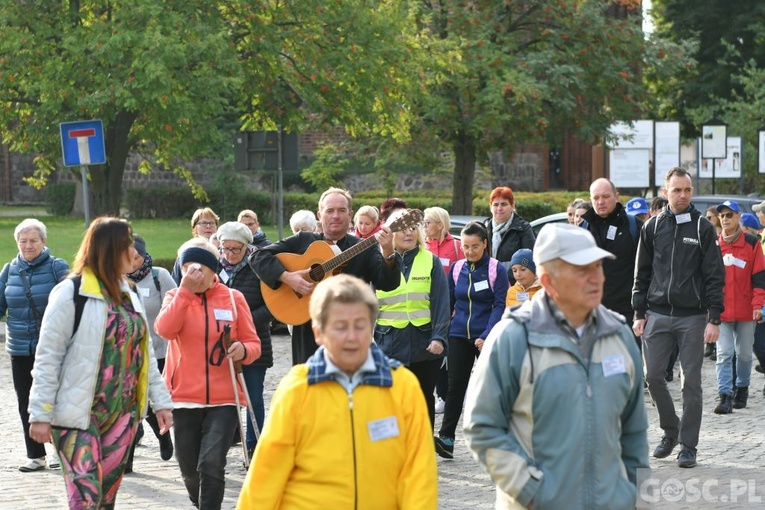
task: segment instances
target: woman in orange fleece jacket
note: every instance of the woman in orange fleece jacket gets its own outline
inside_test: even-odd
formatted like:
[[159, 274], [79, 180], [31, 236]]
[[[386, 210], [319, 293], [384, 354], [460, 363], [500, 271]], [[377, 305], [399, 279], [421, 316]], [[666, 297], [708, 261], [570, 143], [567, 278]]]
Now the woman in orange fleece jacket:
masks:
[[[195, 238], [181, 245], [178, 254], [183, 276], [179, 288], [168, 292], [155, 323], [156, 333], [169, 340], [164, 377], [174, 403], [174, 436], [177, 458], [183, 479], [191, 500], [198, 508], [219, 509], [224, 496], [226, 455], [232, 440], [238, 419], [234, 392], [228, 358], [248, 364], [260, 357], [261, 347], [245, 297], [238, 291], [227, 287], [219, 282], [216, 275], [218, 260], [217, 250], [204, 238]], [[222, 335], [226, 324], [230, 324], [232, 344], [227, 351], [223, 346]], [[241, 388], [237, 388], [240, 402], [246, 402]]]

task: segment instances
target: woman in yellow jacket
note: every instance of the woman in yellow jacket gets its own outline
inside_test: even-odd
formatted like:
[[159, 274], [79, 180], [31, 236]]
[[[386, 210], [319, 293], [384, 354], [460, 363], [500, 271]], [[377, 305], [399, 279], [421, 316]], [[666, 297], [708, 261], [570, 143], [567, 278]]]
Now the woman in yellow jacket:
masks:
[[271, 413], [257, 447], [238, 502], [237, 509], [435, 509], [437, 505], [437, 470], [430, 422], [423, 395], [416, 377], [398, 362], [387, 358], [371, 340], [378, 307], [377, 299], [368, 284], [357, 278], [343, 274], [328, 279], [318, 284], [311, 297], [310, 310], [316, 342], [321, 346], [307, 363], [295, 366], [281, 382], [272, 400]]
[[532, 250], [528, 249], [519, 249], [513, 256], [510, 261], [510, 267], [516, 282], [507, 292], [506, 302], [506, 306], [509, 307], [520, 305], [527, 301], [531, 300], [534, 294], [542, 287], [536, 275], [536, 268], [534, 263]]

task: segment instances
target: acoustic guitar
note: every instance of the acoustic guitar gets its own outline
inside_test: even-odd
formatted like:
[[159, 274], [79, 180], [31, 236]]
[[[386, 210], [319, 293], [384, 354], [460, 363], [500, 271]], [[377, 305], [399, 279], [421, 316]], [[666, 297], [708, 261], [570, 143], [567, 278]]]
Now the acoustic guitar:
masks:
[[[318, 283], [332, 276], [353, 258], [372, 246], [377, 245], [377, 240], [373, 235], [337, 255], [326, 241], [317, 241], [312, 243], [304, 254], [281, 253], [275, 255], [288, 272], [310, 269], [304, 278], [313, 283]], [[286, 284], [281, 284], [277, 289], [273, 289], [261, 281], [261, 291], [268, 309], [276, 319], [286, 324], [299, 325], [306, 323], [310, 320], [309, 309], [310, 293], [306, 295], [299, 294]], [[412, 209], [389, 225], [392, 233], [419, 226], [423, 219], [423, 211]]]

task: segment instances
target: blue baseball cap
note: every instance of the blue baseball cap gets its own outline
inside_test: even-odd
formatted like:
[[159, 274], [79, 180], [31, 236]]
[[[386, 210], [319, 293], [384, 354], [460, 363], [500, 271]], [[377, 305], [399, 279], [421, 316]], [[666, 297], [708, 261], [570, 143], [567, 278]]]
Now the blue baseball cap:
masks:
[[735, 212], [740, 214], [741, 212], [740, 206], [738, 205], [736, 201], [732, 200], [726, 200], [721, 204], [717, 205], [716, 210], [719, 214], [723, 208], [727, 208]]
[[742, 226], [755, 229], [759, 231], [762, 227], [757, 217], [750, 213], [743, 213], [740, 221]]
[[627, 202], [626, 207], [627, 213], [631, 215], [648, 214], [649, 212], [649, 207], [645, 199], [640, 197], [636, 197], [631, 199]]
[[520, 249], [515, 252], [510, 261], [510, 269], [514, 265], [519, 264], [524, 266], [530, 270], [531, 272], [536, 274], [536, 266], [533, 260], [533, 254], [532, 250], [528, 249]]

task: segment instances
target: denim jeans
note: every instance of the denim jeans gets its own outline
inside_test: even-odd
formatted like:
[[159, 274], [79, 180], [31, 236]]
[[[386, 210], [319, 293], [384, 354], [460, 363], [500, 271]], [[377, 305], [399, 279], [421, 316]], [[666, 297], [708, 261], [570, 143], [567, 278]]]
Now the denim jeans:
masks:
[[236, 407], [232, 405], [198, 408], [177, 408], [173, 411], [174, 425], [175, 453], [186, 489], [192, 502], [200, 509], [220, 509], [224, 497], [226, 456], [232, 441], [237, 422]]
[[738, 322], [722, 322], [720, 326], [720, 332], [717, 344], [717, 354], [716, 367], [718, 383], [718, 390], [720, 394], [731, 394], [733, 389], [733, 357], [735, 352], [736, 387], [749, 387], [753, 355], [755, 321], [740, 321]]
[[[265, 411], [263, 395], [264, 383], [267, 367], [261, 366], [243, 365], [242, 370], [249, 397], [250, 397], [258, 427], [258, 430], [262, 432], [264, 420]], [[246, 433], [246, 445], [249, 451], [255, 447], [257, 442], [255, 432], [252, 425], [249, 412], [247, 412], [246, 422], [247, 426]]]

